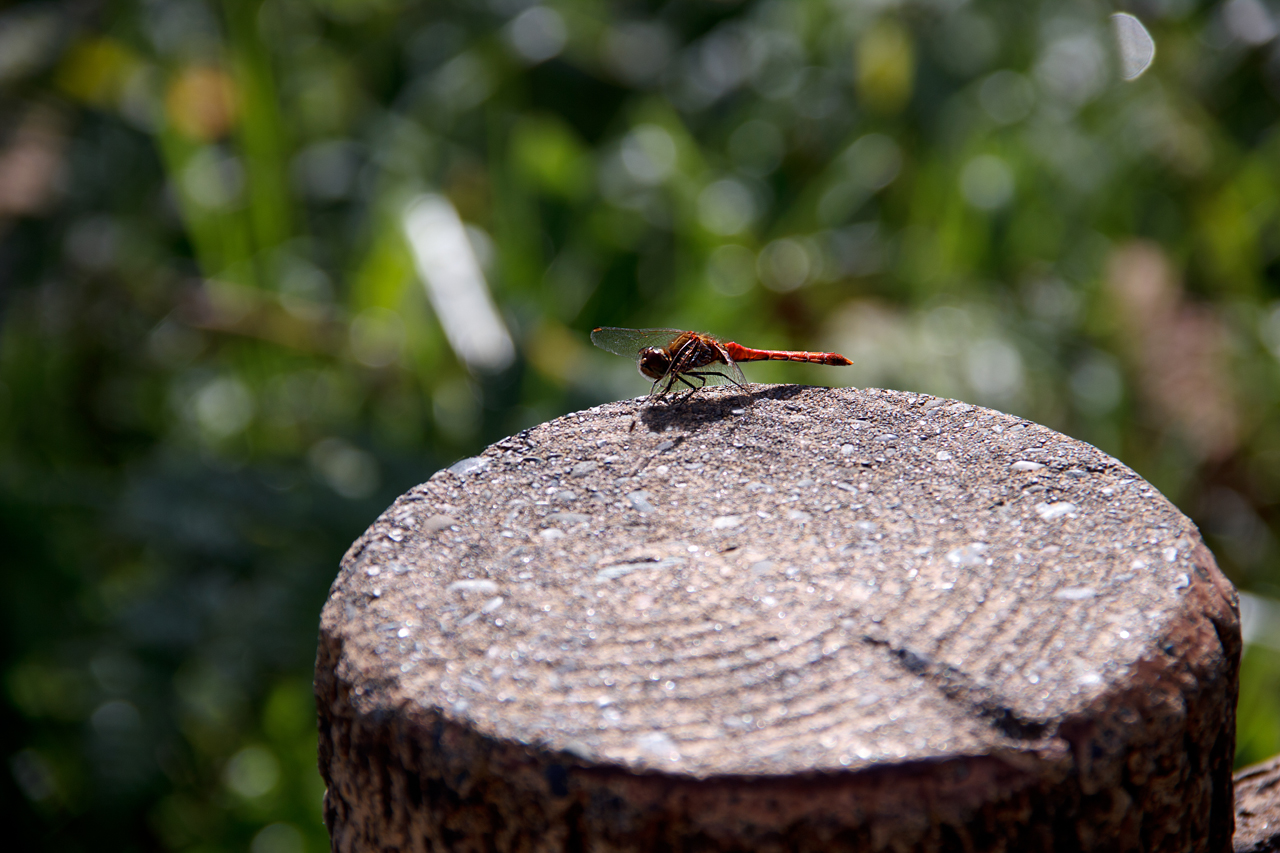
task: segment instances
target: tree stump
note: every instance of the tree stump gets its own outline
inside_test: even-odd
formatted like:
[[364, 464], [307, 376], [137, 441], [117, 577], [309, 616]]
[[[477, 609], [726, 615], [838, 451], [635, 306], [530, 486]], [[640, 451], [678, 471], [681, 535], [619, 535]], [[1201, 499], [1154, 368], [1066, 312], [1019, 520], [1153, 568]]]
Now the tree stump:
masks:
[[670, 405], [620, 402], [569, 415], [502, 441], [405, 494], [351, 547], [323, 612], [316, 682], [327, 819], [335, 851], [1229, 850], [1233, 833], [1232, 763], [1240, 640], [1236, 597], [1190, 521], [1133, 471], [1091, 446], [1016, 417], [954, 401], [896, 391], [753, 386], [751, 391], [707, 390]]
[[1280, 755], [1242, 770], [1234, 776], [1236, 809], [1236, 830], [1234, 838], [1234, 853], [1277, 853], [1280, 849]]

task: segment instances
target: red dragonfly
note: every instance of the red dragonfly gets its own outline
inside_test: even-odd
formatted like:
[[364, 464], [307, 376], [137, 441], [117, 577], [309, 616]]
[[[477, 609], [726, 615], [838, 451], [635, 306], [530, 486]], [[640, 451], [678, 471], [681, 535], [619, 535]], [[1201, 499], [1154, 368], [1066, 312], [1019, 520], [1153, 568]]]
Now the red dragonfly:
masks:
[[746, 380], [738, 366], [739, 362], [774, 360], [845, 366], [853, 363], [841, 354], [825, 352], [765, 350], [745, 347], [731, 341], [721, 341], [710, 335], [679, 329], [636, 329], [605, 327], [592, 331], [591, 340], [596, 346], [620, 356], [635, 359], [642, 375], [653, 380], [649, 397], [656, 398], [669, 392], [680, 382], [695, 391], [709, 382], [728, 382], [745, 389]]

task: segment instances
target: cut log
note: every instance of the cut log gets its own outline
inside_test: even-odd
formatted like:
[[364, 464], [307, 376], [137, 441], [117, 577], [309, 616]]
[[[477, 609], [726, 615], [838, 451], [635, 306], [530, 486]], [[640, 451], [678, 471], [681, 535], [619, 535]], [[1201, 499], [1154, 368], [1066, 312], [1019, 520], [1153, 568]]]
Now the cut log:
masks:
[[569, 415], [506, 439], [403, 495], [349, 550], [323, 613], [316, 681], [328, 826], [338, 851], [1107, 850], [1228, 851], [1233, 833], [1232, 763], [1240, 640], [1236, 596], [1188, 519], [1130, 469], [1090, 446], [1023, 419], [949, 400], [894, 391], [753, 386], [752, 393], [711, 389], [667, 406], [620, 402]]
[[1280, 853], [1280, 755], [1242, 770], [1235, 775], [1236, 827], [1234, 839], [1234, 853]]

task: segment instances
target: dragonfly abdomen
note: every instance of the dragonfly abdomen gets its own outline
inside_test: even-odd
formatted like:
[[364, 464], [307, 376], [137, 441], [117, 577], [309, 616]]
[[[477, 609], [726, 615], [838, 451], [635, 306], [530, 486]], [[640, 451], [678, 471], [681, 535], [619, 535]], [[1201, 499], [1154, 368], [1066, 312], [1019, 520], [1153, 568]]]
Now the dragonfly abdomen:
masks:
[[838, 366], [847, 366], [853, 363], [843, 356], [836, 353], [825, 352], [764, 350], [744, 347], [733, 342], [726, 342], [724, 348], [735, 362], [773, 360], [799, 362]]

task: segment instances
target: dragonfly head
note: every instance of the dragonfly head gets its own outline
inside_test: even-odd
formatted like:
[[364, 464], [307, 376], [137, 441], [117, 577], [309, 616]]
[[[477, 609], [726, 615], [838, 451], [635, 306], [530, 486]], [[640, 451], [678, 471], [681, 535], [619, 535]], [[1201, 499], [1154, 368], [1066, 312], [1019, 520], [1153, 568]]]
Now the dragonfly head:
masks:
[[660, 379], [666, 375], [671, 365], [671, 359], [668, 353], [662, 348], [646, 347], [639, 351], [638, 368], [642, 375], [654, 380]]

